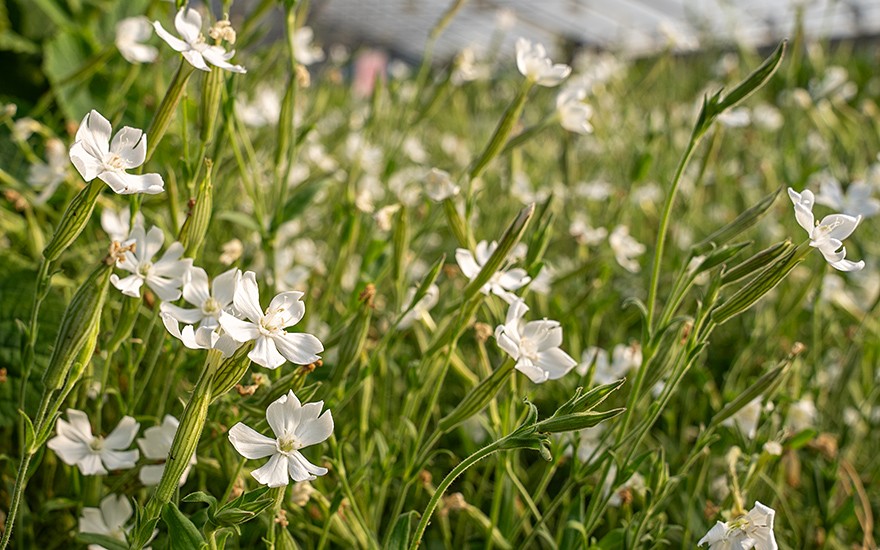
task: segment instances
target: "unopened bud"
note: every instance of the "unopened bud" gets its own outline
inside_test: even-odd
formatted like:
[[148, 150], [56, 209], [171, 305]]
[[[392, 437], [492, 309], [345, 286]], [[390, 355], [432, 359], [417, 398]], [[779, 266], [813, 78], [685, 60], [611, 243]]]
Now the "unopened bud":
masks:
[[224, 19], [216, 22], [209, 30], [209, 36], [219, 43], [220, 41], [224, 40], [231, 45], [234, 45], [236, 40], [236, 32], [233, 28], [227, 14]]

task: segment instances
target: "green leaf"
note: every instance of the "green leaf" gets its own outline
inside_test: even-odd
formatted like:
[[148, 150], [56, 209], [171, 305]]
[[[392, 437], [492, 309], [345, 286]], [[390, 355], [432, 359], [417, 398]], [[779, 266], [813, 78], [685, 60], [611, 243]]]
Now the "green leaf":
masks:
[[36, 439], [35, 429], [31, 420], [27, 414], [23, 410], [19, 409], [18, 412], [22, 419], [25, 429], [25, 449], [33, 451], [32, 447]]
[[796, 450], [802, 448], [815, 438], [818, 432], [812, 428], [808, 428], [794, 435], [786, 444], [787, 449]]
[[173, 502], [170, 502], [163, 507], [162, 514], [162, 518], [168, 527], [170, 546], [171, 550], [198, 550], [206, 543], [201, 534], [194, 524], [181, 512]]
[[399, 515], [390, 534], [390, 536], [385, 547], [388, 550], [406, 550], [408, 546], [408, 542], [411, 536], [411, 526], [412, 522], [417, 516], [417, 512], [413, 511], [409, 511]]
[[234, 224], [256, 232], [259, 234], [263, 233], [262, 229], [257, 222], [254, 217], [241, 212], [229, 211], [222, 211], [216, 214], [215, 218], [221, 220], [227, 221]]
[[734, 106], [739, 103], [764, 85], [777, 70], [783, 57], [787, 40], [782, 40], [772, 54], [754, 71], [744, 80], [735, 87], [730, 93], [725, 95], [718, 104], [718, 114], [725, 110]]

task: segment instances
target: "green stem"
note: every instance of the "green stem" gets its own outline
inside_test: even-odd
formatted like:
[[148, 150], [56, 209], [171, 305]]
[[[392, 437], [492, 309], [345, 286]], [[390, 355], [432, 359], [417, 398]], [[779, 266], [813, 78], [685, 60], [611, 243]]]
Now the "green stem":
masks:
[[146, 161], [149, 161], [165, 134], [178, 104], [183, 94], [189, 78], [194, 71], [194, 67], [188, 63], [185, 59], [181, 58], [181, 62], [165, 95], [152, 121], [147, 133], [148, 137]]

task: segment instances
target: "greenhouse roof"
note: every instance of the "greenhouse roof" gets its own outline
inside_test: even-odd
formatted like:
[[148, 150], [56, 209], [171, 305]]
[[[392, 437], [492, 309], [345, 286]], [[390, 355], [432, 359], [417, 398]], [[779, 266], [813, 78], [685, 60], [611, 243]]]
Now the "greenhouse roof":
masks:
[[[612, 50], [633, 56], [647, 55], [670, 48], [684, 51], [698, 49], [705, 40], [742, 43], [754, 46], [770, 45], [793, 33], [797, 9], [803, 9], [804, 29], [809, 36], [843, 38], [880, 34], [880, 0], [646, 0], [472, 0], [464, 2], [437, 43], [434, 53], [442, 60], [469, 46], [484, 52], [500, 46], [510, 50], [516, 38], [522, 36], [545, 44], [550, 48], [565, 43]], [[454, 2], [445, 0], [325, 0], [312, 3], [311, 24], [319, 29], [319, 36], [337, 35], [350, 42], [384, 47], [399, 55], [414, 59], [421, 57], [430, 30]]]

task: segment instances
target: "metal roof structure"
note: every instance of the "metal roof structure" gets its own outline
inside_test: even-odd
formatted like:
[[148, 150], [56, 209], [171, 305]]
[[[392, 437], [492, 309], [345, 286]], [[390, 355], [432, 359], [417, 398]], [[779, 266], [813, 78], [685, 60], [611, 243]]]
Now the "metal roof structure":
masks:
[[[465, 0], [438, 41], [434, 50], [437, 59], [447, 59], [467, 46], [483, 53], [497, 46], [512, 52], [515, 39], [521, 36], [545, 44], [550, 50], [562, 43], [612, 50], [627, 56], [644, 56], [670, 48], [683, 51], [697, 49], [708, 40], [714, 43], [735, 41], [752, 46], [770, 45], [793, 33], [797, 11], [801, 10], [805, 33], [814, 37], [845, 38], [880, 34], [880, 0]], [[430, 31], [456, 0], [323, 0], [312, 3], [311, 24], [326, 44], [332, 36], [345, 36], [345, 41], [383, 47], [400, 56], [412, 59], [421, 58]]]

